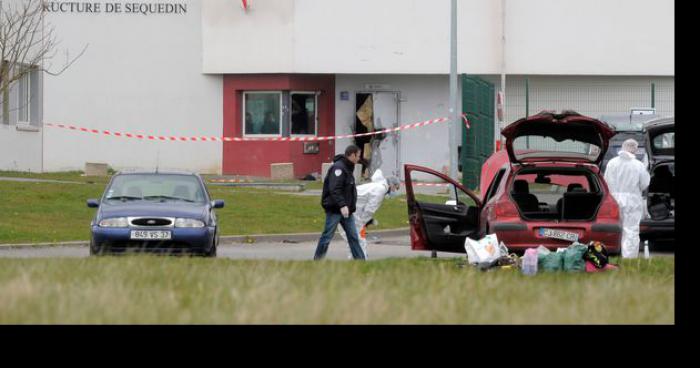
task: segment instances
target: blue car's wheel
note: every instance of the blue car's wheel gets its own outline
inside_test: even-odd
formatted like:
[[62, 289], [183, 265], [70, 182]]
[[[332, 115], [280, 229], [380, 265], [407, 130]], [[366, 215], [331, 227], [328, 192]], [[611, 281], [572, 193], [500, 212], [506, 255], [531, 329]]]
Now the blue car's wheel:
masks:
[[90, 242], [89, 247], [89, 255], [92, 256], [97, 256], [102, 255], [102, 249], [94, 245], [93, 242]]
[[217, 247], [216, 243], [213, 243], [211, 247], [208, 251], [205, 251], [204, 256], [207, 257], [216, 257], [217, 255]]

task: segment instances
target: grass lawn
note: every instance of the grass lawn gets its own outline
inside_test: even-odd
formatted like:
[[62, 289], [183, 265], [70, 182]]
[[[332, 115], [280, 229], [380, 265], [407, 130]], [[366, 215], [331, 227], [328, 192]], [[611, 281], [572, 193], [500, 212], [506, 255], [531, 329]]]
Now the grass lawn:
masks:
[[[89, 224], [96, 210], [86, 207], [86, 199], [101, 197], [109, 178], [81, 177], [80, 173], [30, 174], [0, 172], [0, 176], [15, 176], [85, 182], [86, 184], [41, 183], [0, 181], [0, 234], [0, 243], [51, 242], [83, 240], [89, 240]], [[218, 210], [222, 235], [282, 234], [287, 233], [321, 232], [325, 218], [320, 202], [320, 196], [301, 196], [258, 189], [217, 186], [208, 186], [213, 199], [225, 199], [226, 207]], [[380, 223], [374, 230], [408, 227], [405, 197], [385, 200], [375, 217]]]
[[414, 258], [410, 259], [390, 259], [365, 262], [339, 261], [267, 261], [145, 256], [128, 256], [73, 259], [0, 259], [0, 324], [352, 324], [674, 324], [674, 257], [657, 257], [650, 260], [624, 260], [619, 271], [599, 274], [567, 273], [539, 274], [529, 278], [511, 270], [482, 272], [470, 267], [460, 268], [461, 258], [447, 259]]

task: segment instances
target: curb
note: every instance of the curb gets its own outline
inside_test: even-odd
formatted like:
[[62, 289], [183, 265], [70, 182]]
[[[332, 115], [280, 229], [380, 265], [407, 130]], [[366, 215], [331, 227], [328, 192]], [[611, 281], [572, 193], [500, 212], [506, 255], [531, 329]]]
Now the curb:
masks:
[[0, 250], [14, 249], [33, 248], [45, 248], [61, 246], [74, 246], [87, 247], [89, 243], [88, 241], [70, 241], [66, 242], [42, 243], [32, 243], [10, 244], [0, 244]]
[[[295, 243], [300, 242], [317, 241], [320, 237], [320, 232], [316, 233], [277, 234], [238, 235], [232, 236], [220, 236], [220, 243], [223, 245], [228, 244], [241, 243], [252, 244], [262, 242]], [[84, 247], [88, 247], [89, 241], [69, 241], [67, 242], [40, 243], [4, 244], [0, 244], [0, 250], [34, 248], [43, 248], [63, 246]], [[369, 234], [374, 234], [388, 237], [409, 235], [409, 228], [401, 228], [397, 229], [393, 229], [373, 231]], [[338, 240], [343, 239], [337, 232], [333, 240]]]
[[294, 192], [303, 192], [305, 189], [305, 185], [301, 184], [274, 183], [239, 183], [217, 182], [210, 182], [206, 184], [213, 186], [234, 187], [245, 187], [259, 189], [267, 189], [280, 190]]
[[[236, 243], [278, 242], [287, 243], [302, 242], [315, 241], [319, 239], [321, 234], [317, 233], [278, 234], [271, 234], [235, 236], [220, 236], [220, 242], [225, 244]], [[397, 229], [393, 229], [373, 231], [370, 234], [380, 235], [389, 237], [394, 236], [400, 236], [409, 235], [409, 228], [401, 228]], [[342, 238], [337, 232], [332, 240], [338, 240]]]
[[44, 179], [23, 178], [11, 177], [0, 177], [0, 181], [20, 182], [41, 183], [46, 183], [69, 184], [89, 184], [88, 182], [66, 181], [62, 180]]

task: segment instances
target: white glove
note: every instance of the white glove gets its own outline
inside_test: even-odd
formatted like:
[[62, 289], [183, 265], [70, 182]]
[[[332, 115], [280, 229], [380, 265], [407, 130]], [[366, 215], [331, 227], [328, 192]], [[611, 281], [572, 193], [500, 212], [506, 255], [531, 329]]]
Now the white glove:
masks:
[[340, 209], [340, 211], [341, 213], [344, 218], [348, 218], [349, 216], [349, 210], [347, 206], [345, 206]]
[[376, 226], [380, 225], [379, 224], [378, 220], [377, 220], [373, 218], [371, 222], [372, 225], [376, 227]]

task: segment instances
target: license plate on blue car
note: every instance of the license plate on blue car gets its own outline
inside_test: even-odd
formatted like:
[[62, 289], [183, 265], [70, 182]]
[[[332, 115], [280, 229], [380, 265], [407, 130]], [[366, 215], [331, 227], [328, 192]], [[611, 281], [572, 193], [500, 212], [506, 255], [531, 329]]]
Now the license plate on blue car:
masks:
[[557, 239], [569, 241], [573, 242], [577, 242], [580, 236], [576, 233], [570, 232], [554, 229], [544, 228], [540, 228], [539, 233], [540, 236], [544, 237]]
[[171, 240], [171, 231], [163, 231], [141, 230], [132, 230], [130, 237], [131, 239], [146, 240]]

